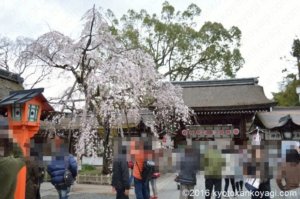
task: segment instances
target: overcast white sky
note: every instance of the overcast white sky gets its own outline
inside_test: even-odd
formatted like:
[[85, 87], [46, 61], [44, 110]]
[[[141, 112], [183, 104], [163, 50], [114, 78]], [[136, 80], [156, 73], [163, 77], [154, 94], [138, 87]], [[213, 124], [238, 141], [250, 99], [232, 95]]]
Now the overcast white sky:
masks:
[[[242, 32], [241, 47], [242, 54], [245, 59], [245, 65], [238, 73], [238, 77], [259, 77], [259, 84], [263, 86], [267, 97], [272, 98], [271, 92], [277, 92], [279, 87], [279, 83], [282, 79], [282, 69], [288, 66], [292, 68], [294, 63], [280, 60], [280, 57], [286, 56], [293, 60], [290, 53], [293, 40], [296, 36], [300, 36], [300, 0], [193, 0], [168, 0], [177, 9], [184, 10], [191, 2], [196, 4], [201, 8], [202, 13], [198, 23], [202, 24], [206, 21], [214, 21], [222, 23], [225, 27], [238, 26]], [[104, 9], [111, 9], [117, 16], [121, 16], [129, 9], [136, 9], [134, 10], [146, 9], [150, 13], [158, 13], [164, 0], [57, 0], [0, 0], [0, 35], [7, 36], [13, 39], [18, 36], [35, 37], [50, 30], [57, 30], [71, 37], [77, 35], [80, 30], [80, 20], [85, 11], [95, 5]]]

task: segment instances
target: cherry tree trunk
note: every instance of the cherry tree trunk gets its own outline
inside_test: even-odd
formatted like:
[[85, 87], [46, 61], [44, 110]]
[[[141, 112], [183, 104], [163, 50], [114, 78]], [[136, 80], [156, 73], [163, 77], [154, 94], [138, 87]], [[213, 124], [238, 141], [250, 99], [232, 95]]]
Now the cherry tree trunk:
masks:
[[111, 152], [110, 141], [109, 136], [110, 138], [110, 130], [109, 123], [107, 122], [105, 122], [104, 127], [104, 136], [103, 145], [104, 149], [103, 158], [103, 165], [102, 174], [105, 175], [109, 174], [113, 171], [111, 169], [112, 161], [112, 156], [111, 158], [112, 153]]

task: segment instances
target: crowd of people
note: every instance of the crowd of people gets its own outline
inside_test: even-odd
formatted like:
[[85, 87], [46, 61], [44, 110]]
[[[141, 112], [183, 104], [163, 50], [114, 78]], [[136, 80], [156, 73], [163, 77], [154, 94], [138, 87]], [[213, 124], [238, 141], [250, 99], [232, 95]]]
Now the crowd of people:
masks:
[[[132, 179], [133, 181], [135, 194], [137, 199], [158, 199], [158, 194], [157, 189], [156, 180], [160, 175], [157, 164], [160, 153], [159, 150], [155, 150], [153, 147], [153, 143], [150, 141], [136, 139], [132, 139], [127, 145], [121, 143], [124, 142], [120, 139], [115, 141], [114, 154], [113, 168], [112, 177], [112, 186], [116, 193], [116, 199], [128, 199], [128, 196], [131, 185]], [[153, 195], [150, 197], [150, 183], [151, 185]], [[131, 175], [129, 175], [129, 168], [131, 171]]]
[[41, 199], [40, 190], [40, 186], [44, 179], [45, 172], [49, 173], [51, 180], [51, 182], [58, 192], [59, 199], [68, 199], [71, 185], [74, 183], [77, 175], [77, 163], [74, 157], [67, 151], [67, 146], [64, 142], [64, 140], [57, 136], [54, 136], [51, 140], [51, 160], [45, 164], [41, 158], [40, 160], [38, 153], [41, 152], [39, 148], [31, 148], [30, 152], [30, 156], [26, 157], [24, 153], [17, 142], [12, 138], [11, 131], [1, 129], [0, 134], [0, 199], [14, 199], [18, 180], [18, 175], [21, 169], [25, 169], [26, 165], [26, 174], [25, 199]]
[[[274, 149], [267, 144], [255, 145], [234, 145], [232, 141], [223, 142], [225, 141], [194, 142], [190, 145], [183, 145], [171, 150], [170, 158], [165, 157], [164, 149], [156, 146], [157, 141], [149, 138], [133, 138], [124, 140], [120, 139], [115, 141], [113, 160], [112, 179], [111, 184], [117, 199], [129, 199], [129, 192], [133, 186], [136, 199], [158, 199], [158, 191], [156, 182], [166, 167], [174, 172], [178, 173], [176, 180], [179, 184], [180, 193], [178, 198], [182, 199], [195, 198], [189, 194], [183, 194], [185, 190], [192, 191], [197, 184], [197, 174], [203, 172], [205, 183], [205, 199], [210, 199], [214, 193], [217, 199], [228, 196], [229, 184], [235, 197], [238, 197], [241, 192], [245, 189], [251, 192], [256, 192], [263, 193], [258, 195], [253, 194], [251, 199], [269, 199], [270, 195], [267, 193], [271, 191], [270, 179], [275, 179], [279, 189], [286, 191], [299, 188], [300, 179], [299, 175], [295, 175], [300, 169], [299, 143], [294, 145], [295, 147], [286, 150], [285, 161], [280, 161], [281, 155], [278, 149], [274, 154]], [[70, 188], [76, 179], [77, 173], [77, 163], [74, 157], [68, 153], [68, 149], [62, 139], [56, 136], [52, 139], [53, 143], [51, 146], [52, 159], [47, 163], [46, 170], [40, 169], [38, 156], [24, 157], [22, 151], [16, 142], [14, 142], [8, 130], [6, 134], [1, 131], [0, 138], [0, 189], [1, 197], [8, 199], [13, 199], [17, 181], [17, 173], [26, 165], [27, 170], [26, 191], [26, 199], [40, 199], [40, 185], [43, 180], [44, 172], [48, 172], [51, 178], [51, 182], [56, 189], [60, 199], [68, 199]], [[170, 159], [173, 161], [161, 163], [166, 159]], [[223, 190], [222, 181], [226, 182]], [[30, 153], [34, 153], [33, 149]]]
[[[196, 143], [192, 146], [184, 146], [173, 151], [173, 157], [176, 157], [174, 169], [178, 174], [175, 180], [179, 185], [180, 192], [179, 199], [186, 199], [195, 198], [190, 194], [184, 194], [187, 189], [188, 193], [192, 193], [197, 183], [197, 173], [203, 172], [205, 181], [205, 190], [203, 198], [210, 199], [214, 195], [217, 199], [222, 198], [229, 198], [229, 196], [236, 198], [243, 192], [247, 191], [251, 193], [251, 199], [269, 199], [271, 190], [270, 179], [275, 179], [278, 185], [279, 189], [285, 191], [299, 188], [300, 178], [295, 173], [300, 167], [299, 142], [295, 142], [295, 146], [286, 151], [286, 158], [284, 161], [281, 156], [280, 147], [273, 144], [264, 143], [260, 145], [234, 145], [232, 141], [213, 141], [206, 142], [202, 148]], [[129, 182], [130, 177], [126, 165], [129, 160], [134, 160], [132, 164], [134, 181], [134, 190], [137, 199], [142, 199], [157, 198], [157, 187], [152, 192], [154, 196], [150, 196], [149, 185], [153, 178], [148, 180], [144, 180], [141, 174], [145, 158], [153, 160], [153, 154], [157, 154], [145, 140], [134, 141], [136, 147], [124, 147], [122, 152], [123, 156], [123, 170], [129, 175], [123, 179], [123, 182]], [[128, 198], [128, 193], [130, 189], [130, 183], [126, 183], [126, 188], [123, 187], [121, 191], [125, 195], [122, 197], [118, 193], [116, 198]], [[227, 193], [231, 184], [231, 194]], [[122, 176], [118, 170], [117, 176]], [[117, 183], [111, 184], [116, 188]], [[223, 188], [222, 184], [224, 180], [225, 184]], [[113, 168], [117, 168], [116, 163]], [[169, 164], [164, 166], [170, 167]]]

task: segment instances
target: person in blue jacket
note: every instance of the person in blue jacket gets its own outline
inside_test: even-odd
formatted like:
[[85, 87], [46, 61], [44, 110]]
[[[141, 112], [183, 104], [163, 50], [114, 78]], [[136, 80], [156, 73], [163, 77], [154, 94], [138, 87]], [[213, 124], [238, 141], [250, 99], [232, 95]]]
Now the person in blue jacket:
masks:
[[51, 182], [55, 187], [58, 192], [59, 196], [60, 199], [68, 199], [68, 197], [70, 190], [70, 183], [66, 182], [65, 177], [66, 170], [69, 170], [72, 177], [75, 181], [75, 179], [77, 175], [77, 163], [74, 157], [70, 154], [68, 152], [64, 144], [63, 145], [63, 140], [58, 137], [55, 137], [55, 147], [54, 151], [56, 151], [52, 157], [52, 161], [50, 163], [47, 167], [47, 171], [51, 177]]

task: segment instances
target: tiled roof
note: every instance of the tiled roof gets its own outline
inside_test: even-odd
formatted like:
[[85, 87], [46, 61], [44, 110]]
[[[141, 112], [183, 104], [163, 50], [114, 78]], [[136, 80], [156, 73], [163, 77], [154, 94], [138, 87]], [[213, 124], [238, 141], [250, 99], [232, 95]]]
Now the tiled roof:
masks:
[[262, 123], [265, 128], [270, 129], [279, 128], [283, 126], [290, 120], [295, 124], [295, 125], [300, 126], [300, 112], [299, 108], [290, 109], [292, 108], [288, 109], [283, 109], [279, 110], [277, 109], [273, 111], [269, 112], [265, 112], [257, 113], [257, 119]]
[[0, 70], [0, 79], [4, 79], [14, 82], [18, 84], [22, 84], [24, 80], [23, 78], [22, 78], [17, 74], [1, 69]]
[[17, 104], [24, 103], [32, 99], [37, 96], [39, 96], [44, 104], [44, 110], [52, 111], [53, 109], [48, 103], [47, 101], [42, 94], [42, 92], [45, 90], [42, 88], [38, 88], [36, 89], [25, 90], [15, 91], [11, 91], [9, 96], [6, 97], [0, 101], [0, 106], [4, 106], [12, 104]]
[[258, 108], [262, 108], [267, 109], [275, 105], [274, 102], [266, 98], [262, 87], [257, 84], [258, 82], [257, 78], [246, 78], [242, 79], [216, 80], [195, 81], [185, 82], [171, 82], [176, 85], [180, 85], [183, 89], [183, 98], [186, 105], [199, 111], [203, 110], [207, 111], [226, 110], [250, 110]]
[[20, 90], [24, 89], [22, 85], [23, 79], [16, 74], [0, 69], [0, 100], [7, 96], [8, 96], [10, 91], [19, 90]]

